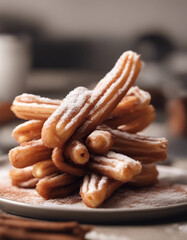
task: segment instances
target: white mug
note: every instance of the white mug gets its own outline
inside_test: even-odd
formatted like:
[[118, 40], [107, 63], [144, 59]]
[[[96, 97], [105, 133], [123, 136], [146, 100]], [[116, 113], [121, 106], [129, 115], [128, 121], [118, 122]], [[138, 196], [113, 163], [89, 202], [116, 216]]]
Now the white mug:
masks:
[[19, 37], [8, 35], [0, 35], [0, 101], [3, 101], [8, 102], [12, 101], [15, 96], [23, 92], [30, 67], [31, 60], [30, 55], [30, 43], [28, 38], [26, 37]]

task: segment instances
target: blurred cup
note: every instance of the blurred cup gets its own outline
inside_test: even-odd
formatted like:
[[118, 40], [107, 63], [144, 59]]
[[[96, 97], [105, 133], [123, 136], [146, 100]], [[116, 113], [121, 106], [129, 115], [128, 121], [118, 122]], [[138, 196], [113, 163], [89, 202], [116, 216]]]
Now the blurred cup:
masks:
[[31, 58], [30, 51], [30, 43], [29, 39], [25, 36], [0, 35], [0, 101], [3, 102], [8, 102], [12, 101], [15, 96], [23, 92], [29, 69], [30, 69]]

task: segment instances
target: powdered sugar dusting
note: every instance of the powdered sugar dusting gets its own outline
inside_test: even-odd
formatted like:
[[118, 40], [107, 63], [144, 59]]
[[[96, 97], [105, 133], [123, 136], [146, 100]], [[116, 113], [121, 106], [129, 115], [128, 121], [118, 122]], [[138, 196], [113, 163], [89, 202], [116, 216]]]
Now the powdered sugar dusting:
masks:
[[137, 143], [137, 139], [140, 142], [147, 142], [147, 143], [151, 142], [151, 144], [158, 144], [162, 143], [162, 147], [166, 147], [167, 141], [167, 139], [163, 137], [162, 138], [156, 137], [147, 136], [136, 134], [129, 133], [122, 131], [121, 131], [117, 129], [113, 129], [105, 125], [102, 125], [98, 127], [99, 130], [103, 130], [108, 131], [115, 137], [119, 137], [123, 139], [127, 139], [132, 141], [136, 141]]
[[[187, 174], [181, 174], [181, 171], [175, 171], [173, 167], [170, 174], [170, 168], [162, 167], [158, 167], [159, 171], [162, 176], [162, 181], [158, 184], [154, 186], [145, 188], [131, 188], [126, 185], [122, 186], [113, 196], [103, 203], [100, 208], [113, 208], [136, 209], [141, 208], [146, 209], [158, 207], [166, 207], [173, 206], [177, 204], [187, 204]], [[10, 179], [8, 175], [8, 167], [1, 167], [0, 172], [0, 195], [1, 197], [9, 199], [34, 205], [43, 206], [47, 208], [59, 208], [59, 210], [64, 208], [75, 209], [84, 209], [88, 208], [81, 200], [80, 196], [76, 193], [68, 197], [61, 199], [49, 200], [45, 200], [40, 197], [34, 189], [23, 189], [12, 186]], [[169, 179], [177, 183], [168, 183]], [[182, 182], [185, 184], [179, 184], [176, 182]], [[94, 211], [94, 209], [90, 209], [90, 211]]]
[[21, 106], [25, 107], [40, 108], [38, 107], [49, 109], [54, 109], [54, 110], [56, 109], [58, 105], [47, 104], [41, 103], [36, 103], [30, 102], [32, 103], [26, 102], [21, 102], [14, 100], [13, 105], [14, 106]]
[[70, 118], [75, 114], [73, 113], [77, 113], [77, 109], [81, 109], [82, 107], [90, 96], [91, 91], [83, 87], [77, 87], [67, 95], [62, 104], [61, 107], [64, 111], [64, 113], [59, 122], [59, 126], [65, 119]]
[[19, 146], [16, 147], [17, 150], [21, 149], [25, 149], [33, 147], [38, 147], [42, 146], [40, 147], [44, 146], [42, 140], [40, 139], [38, 140], [33, 140], [27, 143], [24, 143]]
[[[112, 103], [116, 101], [119, 97], [123, 98], [126, 92], [130, 86], [131, 81], [134, 74], [135, 69], [137, 61], [139, 57], [139, 56], [130, 51], [122, 55], [115, 66], [111, 72], [104, 77], [98, 85], [93, 91], [90, 102], [91, 101], [96, 103], [95, 107], [91, 110], [88, 116], [88, 120], [82, 126], [79, 131], [84, 132], [82, 133], [86, 132], [86, 129], [93, 125], [93, 122], [97, 123], [100, 118], [101, 115], [105, 114], [106, 111], [111, 108]], [[114, 76], [117, 76], [117, 80], [111, 83], [111, 79], [112, 80]], [[125, 66], [123, 66], [124, 64], [124, 60], [128, 55], [127, 60]], [[121, 81], [125, 79], [124, 83], [122, 87], [118, 86], [123, 82]], [[122, 68], [122, 72], [121, 75], [119, 75], [119, 74]], [[103, 85], [102, 83], [103, 81], [107, 82]], [[102, 109], [100, 109], [101, 107], [102, 105]], [[115, 92], [115, 94], [112, 93]]]
[[98, 181], [99, 180], [97, 175], [93, 174], [90, 176], [90, 182], [88, 188], [88, 192], [90, 193], [95, 191], [96, 189], [96, 185]]
[[84, 192], [85, 193], [86, 191], [87, 193], [89, 181], [89, 177], [87, 174], [84, 178], [82, 186], [82, 190], [81, 188], [82, 192]]
[[81, 112], [85, 110], [84, 106], [86, 103], [92, 92], [83, 87], [79, 87], [77, 88], [76, 88], [67, 95], [63, 102], [56, 110], [48, 119], [45, 123], [44, 126], [47, 127], [51, 125], [54, 121], [58, 120], [58, 122], [56, 128], [59, 130], [64, 122], [71, 119], [71, 120], [68, 125], [68, 127], [72, 127], [70, 126], [73, 125], [77, 119], [75, 117], [77, 113], [78, 117], [81, 113]]
[[[84, 113], [88, 108], [90, 105], [89, 101], [88, 103], [87, 103], [82, 107], [77, 115], [73, 118], [71, 120], [66, 126], [65, 128], [67, 129], [71, 128], [71, 126], [75, 124], [77, 121]], [[63, 121], [63, 119], [60, 120]], [[60, 126], [60, 121], [59, 124]]]
[[32, 103], [34, 102], [40, 104], [45, 104], [56, 105], [58, 106], [63, 100], [56, 99], [52, 99], [44, 97], [38, 96], [40, 95], [36, 95], [24, 93], [23, 94], [15, 98], [14, 103], [13, 101], [13, 105], [15, 102], [18, 103], [24, 102], [28, 103]]
[[99, 182], [98, 186], [98, 190], [102, 190], [104, 184], [106, 184], [109, 180], [109, 178], [105, 176], [102, 176]]
[[22, 128], [26, 128], [31, 125], [33, 124], [37, 124], [42, 123], [44, 122], [40, 120], [31, 120], [27, 121], [23, 123], [22, 123], [15, 127], [12, 133], [13, 135], [14, 133], [15, 132], [19, 130], [22, 130]]
[[141, 103], [142, 104], [144, 104], [150, 102], [151, 98], [151, 95], [147, 92], [142, 90], [137, 86], [133, 86], [135, 87], [131, 87], [127, 93], [127, 95], [132, 96], [132, 95], [136, 96]]
[[88, 192], [86, 193], [92, 193], [97, 191], [101, 191], [103, 187], [103, 186], [108, 180], [109, 179], [105, 176], [99, 177], [99, 176], [95, 174], [91, 174], [90, 179], [90, 183], [88, 187]]
[[127, 166], [128, 165], [132, 165], [132, 167], [138, 163], [139, 163], [139, 162], [129, 157], [122, 154], [117, 153], [110, 151], [109, 151], [107, 155], [108, 158], [112, 159], [116, 159], [122, 162]]
[[91, 163], [89, 164], [92, 164], [92, 167], [96, 167], [104, 169], [114, 169], [118, 172], [125, 168], [130, 168], [135, 170], [136, 168], [137, 172], [140, 172], [141, 170], [141, 165], [139, 162], [124, 155], [115, 153], [110, 151], [106, 156], [107, 157], [101, 156], [95, 156], [93, 160], [93, 164]]

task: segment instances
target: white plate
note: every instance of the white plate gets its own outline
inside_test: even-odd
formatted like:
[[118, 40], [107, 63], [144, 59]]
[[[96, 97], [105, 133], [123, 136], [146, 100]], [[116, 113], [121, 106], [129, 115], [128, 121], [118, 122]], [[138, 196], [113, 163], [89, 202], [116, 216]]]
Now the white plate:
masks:
[[150, 209], [131, 209], [133, 210], [123, 208], [115, 209], [80, 209], [82, 210], [74, 209], [68, 209], [61, 207], [55, 207], [51, 208], [47, 207], [32, 205], [22, 203], [1, 198], [0, 199], [0, 206], [3, 211], [13, 214], [25, 217], [49, 220], [74, 221], [78, 221], [82, 223], [91, 224], [110, 224], [133, 223], [141, 223], [150, 221], [165, 220], [187, 214], [187, 204], [177, 204], [173, 206], [152, 208]]
[[[11, 199], [10, 189], [12, 188], [17, 191], [22, 191], [22, 189], [19, 189], [6, 185], [10, 195], [2, 194], [3, 191], [0, 191], [1, 198], [0, 199], [0, 208], [6, 212], [22, 216], [43, 219], [70, 221], [74, 220], [85, 223], [108, 224], [140, 222], [155, 220], [162, 220], [187, 214], [187, 172], [183, 170], [171, 167], [159, 166], [158, 168], [161, 182], [167, 182], [168, 187], [175, 182], [181, 184], [183, 184], [185, 191], [178, 196], [167, 188], [168, 193], [163, 193], [158, 186], [158, 192], [153, 192], [149, 197], [149, 192], [146, 188], [142, 190], [140, 194], [145, 194], [140, 197], [138, 189], [122, 189], [121, 193], [125, 190], [125, 194], [128, 193], [126, 199], [128, 201], [128, 206], [126, 207], [111, 208], [111, 203], [116, 204], [113, 202], [119, 201], [119, 197], [118, 192], [114, 194], [102, 208], [95, 209], [91, 209], [81, 205], [75, 205], [60, 204], [55, 200], [45, 201], [39, 197], [40, 202], [33, 201], [30, 197], [32, 198], [33, 194], [36, 194], [34, 190], [24, 190], [23, 193], [23, 198], [21, 197], [15, 200]], [[8, 167], [0, 168], [0, 184], [3, 180], [6, 182]], [[145, 202], [143, 206], [139, 203], [143, 198]], [[149, 203], [148, 199], [150, 196], [151, 205], [147, 205], [146, 201]], [[25, 199], [30, 200], [30, 203], [24, 203]], [[132, 201], [132, 206], [129, 205], [130, 201]], [[169, 202], [162, 204], [165, 200]], [[25, 193], [28, 194], [25, 198]], [[162, 203], [159, 206], [158, 202]], [[137, 206], [136, 203], [136, 197], [137, 199]], [[182, 185], [176, 185], [180, 187]]]

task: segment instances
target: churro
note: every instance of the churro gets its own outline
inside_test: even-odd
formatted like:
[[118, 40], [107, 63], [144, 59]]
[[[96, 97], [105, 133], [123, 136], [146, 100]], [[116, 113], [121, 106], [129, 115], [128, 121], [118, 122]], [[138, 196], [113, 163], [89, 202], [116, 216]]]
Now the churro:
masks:
[[80, 194], [84, 203], [89, 207], [95, 208], [102, 204], [107, 198], [111, 196], [113, 192], [117, 189], [123, 184], [122, 182], [111, 179], [105, 176], [94, 174], [90, 174], [92, 175], [87, 175], [85, 176], [80, 190]]
[[153, 106], [151, 105], [147, 105], [149, 106], [145, 106], [140, 109], [134, 110], [121, 116], [119, 116], [112, 118], [107, 119], [104, 123], [112, 128], [116, 128], [120, 126], [120, 129], [122, 129], [127, 132], [135, 133], [141, 131], [145, 128], [150, 125], [150, 123], [154, 120], [155, 116], [155, 110]]
[[84, 137], [91, 133], [95, 128], [105, 120], [115, 108], [122, 99], [129, 89], [134, 83], [138, 75], [141, 68], [141, 63], [140, 56], [133, 52], [129, 51], [121, 55], [117, 62], [113, 68], [97, 85], [94, 89], [91, 96], [90, 101], [92, 104], [93, 108], [88, 114], [84, 123], [77, 131], [74, 135], [75, 138], [79, 139]]
[[111, 148], [113, 144], [113, 141], [111, 133], [107, 132], [109, 131], [95, 130], [87, 137], [86, 142], [85, 140], [86, 145], [90, 151], [94, 154], [104, 154], [108, 152]]
[[123, 182], [127, 182], [129, 181], [135, 176], [141, 172], [141, 164], [137, 161], [133, 160], [133, 159], [121, 154], [110, 151], [105, 155], [107, 156], [92, 156], [91, 161], [89, 161], [87, 165], [90, 170], [101, 174], [109, 177], [110, 178]]
[[[25, 94], [24, 92], [24, 94], [17, 96], [13, 102], [11, 108], [15, 115], [22, 119], [31, 120], [43, 120], [43, 121], [47, 120], [54, 111], [58, 108], [60, 104], [62, 104], [63, 100], [44, 98], [46, 97], [41, 97], [37, 95], [29, 94]], [[149, 93], [142, 90], [136, 86], [130, 88], [126, 95], [116, 107], [112, 113], [111, 111], [110, 117], [115, 117], [121, 115], [123, 115], [134, 109], [134, 108], [138, 108], [138, 104], [140, 106], [145, 105], [150, 103], [150, 95]]]
[[11, 109], [17, 117], [22, 119], [29, 120], [46, 120], [62, 102], [62, 100], [52, 99], [46, 98], [31, 94], [25, 94], [24, 92], [24, 94], [17, 96], [13, 102]]
[[97, 128], [103, 130], [110, 132], [111, 133], [114, 140], [114, 143], [111, 149], [116, 152], [121, 153], [140, 161], [144, 164], [146, 164], [158, 161], [162, 161], [166, 159], [167, 157], [167, 152], [168, 142], [166, 138], [151, 137], [135, 134], [126, 133], [116, 129], [112, 129], [106, 125], [102, 125]]
[[80, 166], [78, 166], [72, 163], [68, 162], [64, 160], [63, 153], [63, 149], [61, 148], [55, 148], [53, 151], [52, 156], [52, 160], [54, 164], [57, 168], [63, 172], [64, 172], [78, 176], [84, 176], [86, 172], [84, 168]]
[[92, 94], [90, 99], [91, 105], [90, 111], [86, 117], [85, 122], [77, 130], [73, 136], [74, 139], [80, 140], [91, 133], [94, 129], [106, 119], [115, 108], [122, 99], [132, 85], [135, 81], [138, 75], [141, 68], [141, 61], [139, 55], [130, 51], [123, 53], [111, 71], [101, 80], [99, 82], [92, 92]]
[[54, 174], [46, 177], [40, 180], [39, 181], [36, 187], [37, 192], [44, 198], [47, 199], [63, 197], [70, 195], [73, 192], [79, 187], [80, 183], [79, 178], [73, 175], [67, 174], [68, 173], [64, 173], [60, 174]]
[[19, 125], [13, 130], [12, 135], [19, 143], [22, 143], [34, 140], [40, 139], [41, 137], [41, 130], [43, 126], [44, 122], [41, 120], [29, 120], [31, 121], [27, 121]]
[[35, 178], [32, 174], [32, 167], [26, 167], [28, 168], [20, 169], [14, 169], [10, 170], [10, 176], [12, 183], [12, 185], [23, 188], [34, 188], [36, 185], [39, 179]]
[[44, 160], [46, 161], [42, 161], [37, 163], [33, 166], [32, 173], [32, 175], [37, 178], [43, 178], [47, 176], [55, 173], [59, 173], [60, 172], [58, 168], [56, 168], [56, 167], [52, 161], [53, 160]]
[[158, 181], [158, 172], [155, 164], [148, 164], [146, 165], [142, 165], [142, 169], [141, 173], [135, 176], [128, 184], [128, 185], [132, 186], [141, 187], [145, 187], [150, 186], [157, 183]]
[[79, 141], [75, 140], [72, 140], [66, 143], [64, 150], [64, 157], [68, 159], [69, 159], [76, 164], [80, 164], [83, 165], [87, 162], [88, 162], [90, 155], [85, 145]]
[[[145, 136], [137, 134], [145, 128], [154, 120], [155, 114], [155, 108], [150, 104], [151, 98], [149, 93], [137, 87], [132, 87], [141, 69], [141, 63], [140, 56], [130, 50], [122, 54], [111, 71], [102, 79], [98, 83], [95, 88], [91, 91], [83, 87], [74, 88], [63, 100], [45, 98], [29, 94], [23, 94], [15, 98], [11, 108], [15, 115], [26, 120], [31, 120], [19, 125], [14, 129], [13, 136], [21, 145], [9, 151], [9, 157], [11, 162], [14, 167], [23, 169], [12, 170], [10, 174], [13, 184], [17, 186], [30, 187], [31, 182], [35, 180], [36, 190], [44, 199], [63, 197], [67, 196], [80, 187], [80, 180], [84, 177], [80, 192], [82, 198], [85, 204], [90, 207], [97, 207], [103, 203], [117, 189], [125, 183], [130, 186], [142, 187], [151, 185], [156, 183], [158, 179], [158, 172], [154, 163], [163, 160], [167, 157], [167, 149], [168, 143], [165, 138], [158, 138]], [[28, 166], [33, 166], [27, 170]]]
[[40, 161], [50, 159], [51, 157], [52, 149], [50, 149], [44, 146], [41, 139], [37, 140], [35, 140], [25, 143], [24, 143], [19, 146], [14, 148], [9, 151], [9, 159], [12, 165], [17, 168], [24, 168], [32, 165]]
[[75, 131], [85, 120], [85, 118], [90, 110], [91, 105], [89, 101], [90, 95], [91, 97], [91, 92], [85, 88], [81, 87], [78, 87], [69, 93], [63, 101], [62, 103], [55, 111], [47, 120], [44, 124], [43, 128], [42, 129], [42, 140], [45, 146], [54, 148], [57, 147], [61, 147], [72, 135]]
[[127, 93], [121, 101], [113, 111], [110, 116], [110, 118], [112, 118], [122, 116], [125, 114], [129, 114], [132, 110], [133, 111], [137, 110], [141, 108], [141, 109], [145, 106], [150, 104], [151, 97], [149, 93], [143, 90], [136, 86], [132, 87], [131, 87]]

